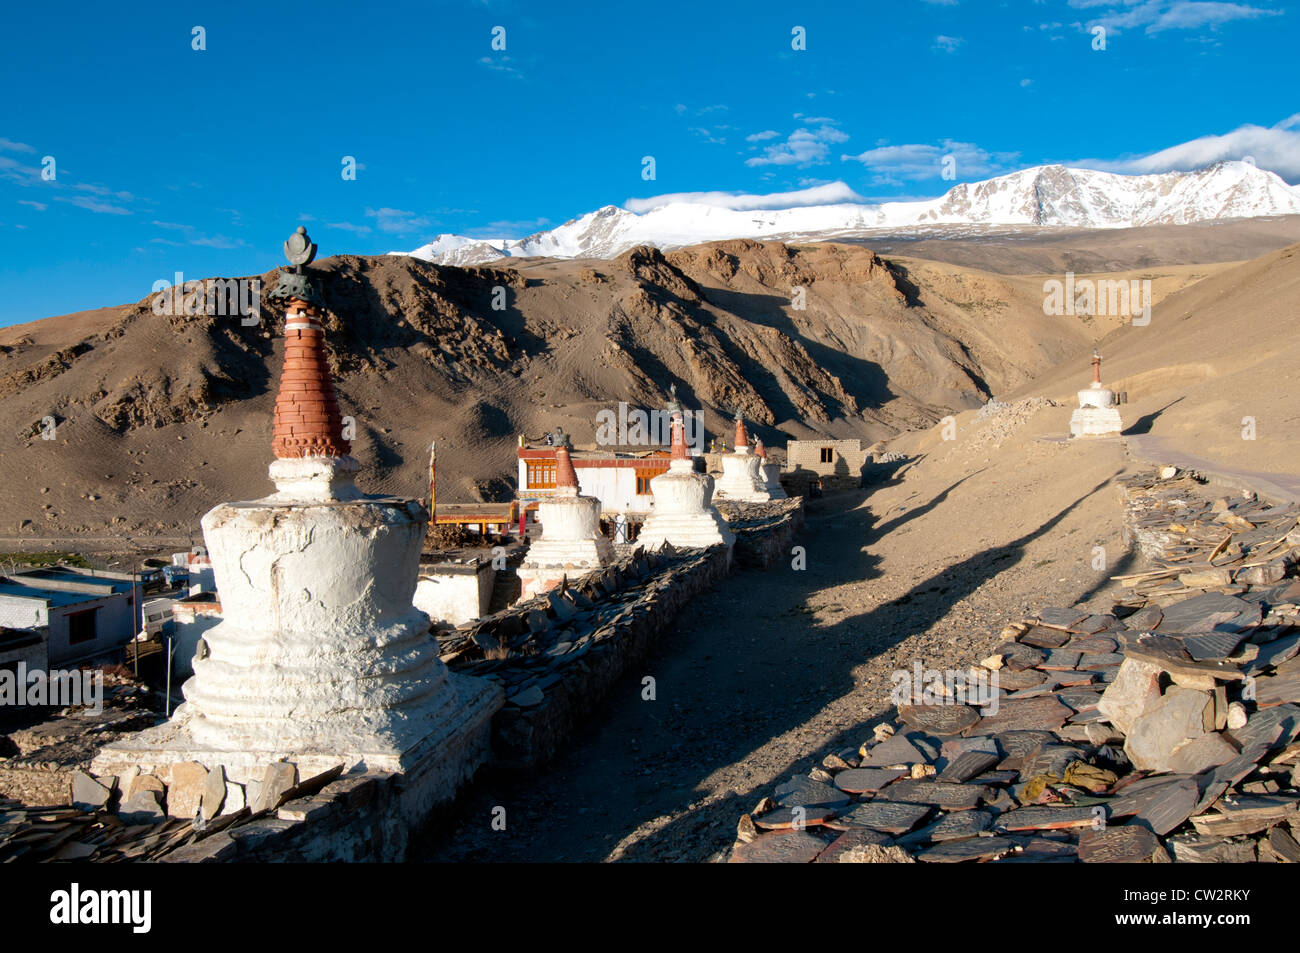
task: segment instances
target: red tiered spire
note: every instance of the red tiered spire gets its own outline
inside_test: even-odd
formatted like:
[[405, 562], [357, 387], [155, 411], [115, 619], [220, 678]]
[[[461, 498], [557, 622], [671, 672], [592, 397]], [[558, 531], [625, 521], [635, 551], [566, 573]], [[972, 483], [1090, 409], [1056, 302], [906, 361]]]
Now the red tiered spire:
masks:
[[1101, 384], [1100, 372], [1101, 356], [1095, 347], [1092, 360], [1093, 376], [1093, 384]]
[[680, 413], [674, 413], [670, 422], [671, 436], [670, 460], [689, 460], [685, 439], [685, 430], [684, 421]]
[[766, 453], [764, 445], [761, 439], [757, 439], [755, 443], [755, 448], [754, 452], [756, 456], [765, 460], [766, 458]]
[[300, 298], [290, 298], [286, 308], [284, 365], [274, 415], [273, 452], [277, 458], [297, 458], [313, 456], [339, 457], [351, 454], [351, 444], [342, 436], [342, 421], [335, 391], [330, 374], [324, 344], [324, 332], [320, 322], [320, 309]]
[[578, 489], [578, 482], [568, 447], [562, 444], [556, 448], [556, 459], [557, 463], [556, 474], [556, 485], [557, 491], [563, 489], [572, 489], [575, 495]]
[[737, 413], [736, 422], [734, 450], [738, 451], [742, 448], [748, 448], [748, 436], [744, 424], [743, 419], [739, 413]]

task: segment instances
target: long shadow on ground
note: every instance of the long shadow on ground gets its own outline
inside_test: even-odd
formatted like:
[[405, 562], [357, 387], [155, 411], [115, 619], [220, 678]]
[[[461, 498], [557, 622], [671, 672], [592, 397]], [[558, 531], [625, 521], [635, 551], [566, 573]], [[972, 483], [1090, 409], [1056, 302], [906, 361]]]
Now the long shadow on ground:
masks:
[[[808, 569], [800, 572], [780, 562], [765, 572], [742, 573], [697, 602], [661, 642], [646, 671], [631, 671], [614, 687], [602, 709], [551, 766], [531, 778], [497, 779], [479, 785], [466, 804], [461, 825], [448, 837], [424, 845], [418, 856], [433, 861], [599, 861], [642, 824], [676, 813], [702, 797], [704, 781], [717, 770], [747, 761], [774, 739], [811, 721], [828, 703], [854, 691], [853, 669], [945, 617], [953, 604], [1023, 558], [1026, 545], [1050, 531], [1105, 481], [1032, 531], [1007, 544], [982, 551], [913, 586], [904, 596], [825, 626], [807, 625], [808, 598], [821, 590], [878, 577], [878, 560], [864, 545], [888, 529], [933, 509], [954, 487], [873, 533], [874, 517], [860, 494], [824, 501], [820, 514], [814, 508], [799, 542], [807, 551]], [[665, 823], [622, 851], [621, 860], [663, 860], [674, 842], [691, 845], [671, 859], [702, 860], [730, 845], [736, 820], [778, 781], [815, 764], [811, 755], [781, 768], [755, 763], [755, 784]], [[844, 726], [815, 756], [861, 742], [875, 719]], [[504, 805], [512, 821], [507, 832], [490, 831], [491, 810]], [[656, 678], [656, 700], [642, 700], [643, 677]]]

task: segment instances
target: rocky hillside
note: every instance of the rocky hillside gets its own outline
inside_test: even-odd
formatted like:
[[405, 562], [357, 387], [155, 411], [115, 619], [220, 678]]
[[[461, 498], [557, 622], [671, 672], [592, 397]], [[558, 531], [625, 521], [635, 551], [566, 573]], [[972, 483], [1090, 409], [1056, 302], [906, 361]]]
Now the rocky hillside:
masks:
[[[1044, 317], [1035, 284], [948, 265], [886, 261], [862, 246], [823, 244], [800, 247], [736, 239], [664, 253], [642, 245], [610, 261], [528, 260], [501, 267], [444, 267], [405, 257], [336, 257], [319, 262], [330, 302], [329, 345], [344, 413], [356, 418], [355, 453], [368, 468], [361, 481], [367, 489], [420, 496], [429, 440], [439, 441], [441, 498], [466, 501], [508, 495], [514, 486], [514, 439], [563, 425], [580, 443], [594, 439], [596, 413], [619, 402], [661, 407], [672, 383], [688, 407], [702, 407], [710, 434], [727, 431], [723, 419], [739, 407], [769, 444], [818, 432], [874, 440], [939, 418], [1022, 384], [1108, 329], [1081, 320]], [[262, 324], [245, 328], [236, 317], [155, 315], [148, 301], [0, 330], [0, 406], [9, 425], [0, 436], [0, 527], [10, 550], [27, 538], [85, 534], [182, 535], [197, 532], [197, 517], [217, 502], [265, 495], [273, 399], [278, 376], [282, 311], [264, 298]], [[44, 419], [54, 419], [53, 439], [45, 439]], [[264, 291], [275, 286], [273, 272], [262, 276]]]

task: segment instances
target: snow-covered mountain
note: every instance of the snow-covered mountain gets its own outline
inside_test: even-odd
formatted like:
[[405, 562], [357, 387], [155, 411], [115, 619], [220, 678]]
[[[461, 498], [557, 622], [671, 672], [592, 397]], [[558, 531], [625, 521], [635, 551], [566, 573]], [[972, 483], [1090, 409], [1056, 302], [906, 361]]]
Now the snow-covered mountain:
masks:
[[608, 205], [557, 227], [517, 239], [478, 239], [441, 234], [432, 242], [405, 254], [441, 264], [472, 265], [506, 257], [611, 258], [641, 243], [669, 249], [707, 241], [741, 238], [803, 241], [868, 236], [873, 232], [948, 225], [963, 231], [988, 226], [1118, 228], [1300, 213], [1300, 187], [1289, 186], [1277, 175], [1241, 161], [1224, 161], [1198, 171], [1142, 175], [1126, 175], [1052, 165], [1037, 167], [975, 183], [958, 185], [936, 200], [878, 204], [835, 204], [771, 210], [745, 211], [675, 201], [639, 214]]

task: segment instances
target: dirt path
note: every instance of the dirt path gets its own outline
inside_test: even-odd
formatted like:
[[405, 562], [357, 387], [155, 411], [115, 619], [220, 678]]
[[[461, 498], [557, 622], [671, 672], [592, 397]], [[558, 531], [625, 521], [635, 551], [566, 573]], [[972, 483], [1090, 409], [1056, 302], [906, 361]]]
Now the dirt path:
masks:
[[[552, 764], [532, 778], [479, 782], [465, 804], [458, 827], [426, 844], [419, 855], [429, 861], [707, 861], [730, 845], [736, 820], [777, 782], [808, 769], [828, 752], [861, 743], [889, 704], [890, 675], [920, 659], [927, 667], [956, 667], [980, 658], [1002, 626], [1024, 608], [1091, 598], [1095, 605], [1109, 607], [1107, 577], [1127, 565], [1119, 542], [1121, 509], [1108, 481], [1125, 468], [1120, 442], [1057, 448], [1024, 439], [981, 464], [966, 455], [924, 461], [891, 485], [814, 502], [798, 543], [807, 549], [807, 569], [795, 572], [787, 561], [762, 572], [740, 572], [706, 597], [662, 640], [650, 665], [623, 678], [597, 714]], [[1090, 562], [1098, 545], [1106, 547], [1111, 564], [1100, 574]], [[642, 678], [655, 678], [656, 700], [642, 700]], [[506, 831], [491, 829], [492, 811], [506, 808]]]

